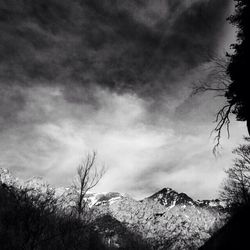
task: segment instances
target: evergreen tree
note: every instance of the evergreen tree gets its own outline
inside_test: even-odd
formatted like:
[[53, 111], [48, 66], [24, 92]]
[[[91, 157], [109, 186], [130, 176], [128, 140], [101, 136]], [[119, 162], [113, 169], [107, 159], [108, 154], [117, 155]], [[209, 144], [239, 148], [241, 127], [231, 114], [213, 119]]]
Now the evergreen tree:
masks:
[[228, 88], [226, 93], [226, 97], [229, 103], [232, 107], [232, 113], [234, 113], [239, 121], [247, 121], [247, 128], [250, 135], [250, 98], [249, 94], [250, 72], [249, 73], [250, 68], [249, 64], [250, 54], [250, 4], [249, 0], [234, 0], [236, 4], [235, 14], [228, 18], [231, 24], [235, 25], [238, 29], [237, 38], [237, 43], [233, 44], [232, 47], [234, 50], [234, 54], [228, 55], [230, 60], [229, 64], [227, 68], [227, 72], [231, 79], [231, 83]]

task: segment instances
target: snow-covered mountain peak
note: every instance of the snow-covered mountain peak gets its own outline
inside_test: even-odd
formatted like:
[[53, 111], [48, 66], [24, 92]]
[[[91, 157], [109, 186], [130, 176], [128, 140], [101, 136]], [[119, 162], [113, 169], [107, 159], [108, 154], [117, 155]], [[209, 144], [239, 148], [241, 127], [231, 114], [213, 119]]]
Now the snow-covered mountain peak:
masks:
[[86, 197], [87, 200], [90, 207], [95, 206], [105, 205], [109, 205], [125, 197], [121, 194], [117, 192], [106, 192], [104, 193], [88, 193]]
[[164, 188], [162, 189], [146, 199], [147, 200], [152, 200], [158, 202], [162, 205], [166, 207], [172, 207], [176, 205], [195, 205], [196, 203], [194, 200], [184, 193], [179, 193], [174, 190], [170, 188]]
[[[164, 249], [164, 242], [172, 239], [173, 235], [178, 235], [176, 242], [172, 249], [196, 249], [206, 241], [210, 237], [210, 233], [223, 224], [226, 217], [226, 210], [221, 209], [221, 201], [217, 200], [213, 200], [195, 201], [186, 194], [178, 192], [170, 188], [164, 188], [150, 196], [140, 201], [134, 199], [128, 195], [115, 192], [87, 193], [84, 200], [90, 209], [91, 218], [94, 222], [97, 220], [106, 221], [104, 226], [110, 225], [112, 230], [115, 231], [114, 221], [104, 220], [108, 216], [124, 227], [133, 232], [139, 233], [143, 238], [152, 240], [157, 248], [154, 249]], [[28, 194], [33, 195], [38, 195], [39, 198], [43, 198], [43, 195], [52, 194], [56, 200], [56, 204], [61, 211], [72, 213], [76, 205], [79, 191], [72, 186], [56, 188], [50, 187], [42, 177], [34, 177], [26, 181], [19, 180], [6, 169], [0, 169], [0, 181], [8, 185], [13, 186], [19, 189], [28, 189]]]
[[160, 193], [168, 193], [174, 191], [175, 192], [172, 188], [166, 187], [168, 188], [165, 187], [159, 191], [157, 192]]
[[[4, 168], [0, 168], [0, 182], [4, 183], [9, 186], [20, 188], [29, 189], [35, 192], [45, 193], [48, 191], [52, 191], [57, 199], [62, 203], [64, 203], [67, 207], [67, 204], [71, 204], [76, 194], [76, 190], [71, 187], [64, 187], [54, 188], [49, 185], [42, 177], [33, 177], [25, 181], [19, 179], [12, 174], [9, 170]], [[217, 200], [200, 200], [196, 201], [184, 193], [179, 193], [171, 188], [165, 187], [152, 195], [142, 200], [143, 204], [152, 204], [152, 202], [159, 205], [170, 209], [176, 206], [184, 206], [182, 207], [191, 206], [202, 207], [223, 210], [227, 207], [226, 201]], [[101, 193], [87, 193], [85, 199], [87, 202], [89, 207], [98, 206], [109, 206], [114, 204], [118, 202], [124, 201], [125, 203], [136, 202], [130, 195], [118, 193], [119, 192], [103, 192]]]

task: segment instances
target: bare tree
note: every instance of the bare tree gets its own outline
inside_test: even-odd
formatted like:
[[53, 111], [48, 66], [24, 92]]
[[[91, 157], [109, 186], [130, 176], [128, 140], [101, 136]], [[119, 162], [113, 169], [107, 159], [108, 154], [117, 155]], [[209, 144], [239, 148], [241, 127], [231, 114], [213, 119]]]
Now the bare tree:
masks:
[[86, 208], [87, 203], [86, 202], [85, 198], [86, 198], [87, 191], [88, 192], [97, 185], [103, 176], [105, 172], [105, 169], [103, 165], [99, 170], [96, 166], [96, 153], [95, 151], [92, 153], [88, 153], [85, 159], [82, 160], [77, 169], [77, 175], [73, 185], [74, 189], [76, 192], [75, 208], [78, 216], [81, 217], [83, 214]]
[[[250, 145], [248, 144], [241, 145], [233, 151], [238, 157], [234, 160], [234, 164], [230, 169], [226, 170], [227, 178], [224, 183], [221, 193], [221, 198], [228, 200], [229, 204], [233, 207], [237, 207], [246, 204], [250, 203]], [[245, 139], [249, 142], [248, 138]]]
[[229, 61], [225, 58], [217, 57], [208, 57], [211, 62], [211, 66], [207, 70], [209, 71], [208, 76], [204, 79], [197, 82], [193, 84], [193, 95], [206, 92], [215, 92], [214, 97], [223, 97], [225, 98], [225, 102], [216, 113], [215, 120], [216, 124], [211, 134], [215, 133], [215, 138], [214, 136], [215, 144], [213, 148], [213, 152], [215, 155], [220, 144], [222, 131], [225, 127], [227, 132], [228, 138], [230, 137], [229, 124], [230, 126], [230, 115], [232, 114], [234, 103], [231, 103], [226, 100], [226, 94], [231, 83], [230, 78], [227, 73], [227, 69]]

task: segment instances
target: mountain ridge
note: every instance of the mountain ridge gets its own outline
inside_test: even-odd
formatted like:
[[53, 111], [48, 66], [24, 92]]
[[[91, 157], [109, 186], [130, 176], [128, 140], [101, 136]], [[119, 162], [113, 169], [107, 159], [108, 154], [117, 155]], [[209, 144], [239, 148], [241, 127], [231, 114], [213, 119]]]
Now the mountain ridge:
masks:
[[[176, 205], [191, 205], [205, 207], [205, 206], [212, 207], [217, 207], [222, 209], [226, 207], [226, 202], [218, 199], [213, 199], [195, 200], [183, 192], [179, 193], [171, 188], [165, 187], [149, 196], [137, 201], [150, 200], [158, 201], [162, 205], [166, 207], [172, 207]], [[26, 180], [25, 181], [17, 177], [7, 169], [3, 168], [0, 168], [0, 182], [4, 183], [8, 185], [20, 188], [31, 188], [45, 192], [47, 188], [53, 189], [58, 197], [72, 188], [70, 187], [53, 187], [46, 182], [43, 177], [39, 176], [34, 176]], [[124, 197], [131, 196], [127, 194], [123, 194], [115, 191], [108, 192], [92, 193], [90, 192], [86, 194], [90, 206], [96, 205], [100, 205], [109, 201], [113, 202], [117, 199]], [[137, 199], [131, 198], [135, 200]]]
[[[225, 207], [221, 206], [221, 201], [217, 200], [210, 200], [196, 201], [184, 193], [179, 193], [170, 188], [164, 188], [150, 196], [140, 200], [136, 200], [128, 195], [115, 192], [91, 193], [86, 193], [85, 201], [91, 211], [93, 224], [104, 220], [109, 224], [108, 229], [112, 231], [112, 235], [116, 235], [117, 243], [123, 237], [118, 228], [126, 228], [151, 244], [156, 250], [165, 249], [168, 245], [168, 249], [197, 249], [207, 241], [215, 231], [224, 225], [227, 216]], [[27, 181], [20, 180], [10, 173], [8, 170], [0, 169], [0, 181], [5, 184], [15, 186], [21, 189], [30, 189], [34, 188], [35, 193], [43, 193], [48, 191], [53, 194], [57, 201], [59, 206], [65, 211], [70, 211], [75, 205], [77, 191], [70, 187], [53, 188], [41, 178], [32, 178]], [[114, 228], [117, 228], [117, 232], [110, 228], [114, 222]], [[121, 227], [117, 227], [117, 223], [121, 223]], [[106, 237], [105, 231], [100, 233]], [[111, 218], [115, 218], [107, 220], [101, 218]], [[106, 228], [106, 226], [100, 227], [100, 224], [98, 228]]]

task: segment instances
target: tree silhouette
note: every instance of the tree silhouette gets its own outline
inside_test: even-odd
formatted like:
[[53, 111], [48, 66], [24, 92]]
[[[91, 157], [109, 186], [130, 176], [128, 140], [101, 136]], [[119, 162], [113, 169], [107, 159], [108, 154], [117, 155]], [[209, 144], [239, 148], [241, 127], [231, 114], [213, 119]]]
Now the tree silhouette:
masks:
[[230, 61], [227, 68], [227, 74], [230, 76], [231, 82], [226, 92], [226, 97], [229, 104], [233, 106], [232, 112], [236, 115], [237, 120], [242, 121], [247, 121], [248, 132], [250, 135], [250, 101], [248, 88], [250, 79], [249, 67], [250, 51], [250, 4], [249, 0], [234, 0], [236, 3], [236, 7], [235, 14], [228, 18], [231, 24], [235, 25], [238, 29], [237, 38], [237, 43], [231, 45], [234, 50], [234, 53], [230, 55], [228, 54]]
[[83, 214], [86, 208], [86, 203], [85, 198], [88, 191], [89, 191], [97, 185], [103, 176], [105, 172], [105, 168], [103, 167], [99, 170], [97, 169], [96, 164], [96, 152], [91, 153], [93, 154], [87, 154], [86, 158], [81, 162], [77, 169], [77, 174], [76, 179], [74, 182], [73, 186], [76, 193], [75, 206], [76, 212], [80, 218]]
[[52, 192], [41, 193], [31, 189], [20, 189], [0, 183], [0, 245], [1, 250], [19, 249], [22, 250], [34, 249], [38, 250], [50, 250], [54, 249], [67, 250], [91, 250], [104, 250], [106, 249], [96, 231], [89, 225], [83, 223], [83, 221], [68, 214], [63, 213], [57, 206], [57, 202]]
[[247, 121], [247, 129], [250, 136], [250, 101], [248, 87], [250, 79], [248, 63], [248, 59], [250, 58], [250, 13], [249, 0], [233, 0], [236, 2], [235, 9], [235, 14], [230, 16], [228, 20], [230, 23], [238, 28], [237, 37], [237, 42], [230, 47], [235, 51], [231, 54], [227, 53], [225, 58], [212, 57], [208, 56], [212, 65], [210, 69], [210, 73], [207, 79], [201, 80], [193, 86], [193, 94], [196, 94], [200, 92], [213, 91], [219, 96], [225, 97], [225, 102], [222, 107], [218, 110], [215, 121], [216, 125], [213, 131], [215, 134], [215, 139], [214, 154], [217, 148], [220, 144], [221, 134], [222, 130], [225, 126], [229, 137], [230, 114], [235, 114], [238, 121]]
[[233, 166], [226, 170], [227, 178], [223, 186], [221, 193], [222, 198], [227, 200], [229, 204], [232, 209], [240, 207], [250, 202], [250, 143], [249, 145], [250, 139], [245, 137], [247, 144], [243, 144], [236, 148], [233, 152], [237, 157], [234, 161]]
[[[211, 63], [210, 67], [207, 69], [209, 72], [206, 78], [197, 82], [193, 86], [193, 95], [205, 92], [215, 92], [217, 97], [225, 97], [231, 82], [230, 78], [227, 73], [227, 69], [229, 62], [228, 58], [222, 57], [212, 57], [208, 55], [208, 59]], [[232, 112], [233, 105], [227, 101], [227, 98], [224, 103], [217, 112], [215, 119], [216, 125], [212, 132], [215, 134], [215, 144], [213, 150], [214, 154], [216, 154], [218, 146], [220, 145], [221, 134], [224, 127], [226, 127], [228, 138], [230, 135], [229, 129], [230, 121], [230, 116]]]

